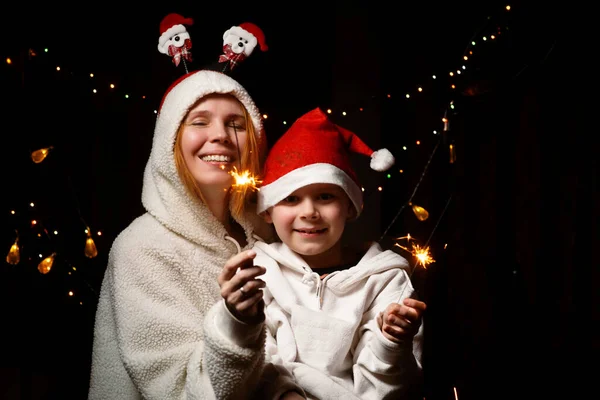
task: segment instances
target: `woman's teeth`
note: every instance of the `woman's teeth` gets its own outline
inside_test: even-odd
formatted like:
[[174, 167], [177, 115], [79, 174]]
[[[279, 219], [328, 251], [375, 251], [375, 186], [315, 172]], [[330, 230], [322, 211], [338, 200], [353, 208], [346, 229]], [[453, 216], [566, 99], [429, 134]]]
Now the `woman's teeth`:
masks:
[[201, 157], [201, 160], [207, 162], [229, 162], [231, 161], [231, 157], [223, 155], [206, 155]]

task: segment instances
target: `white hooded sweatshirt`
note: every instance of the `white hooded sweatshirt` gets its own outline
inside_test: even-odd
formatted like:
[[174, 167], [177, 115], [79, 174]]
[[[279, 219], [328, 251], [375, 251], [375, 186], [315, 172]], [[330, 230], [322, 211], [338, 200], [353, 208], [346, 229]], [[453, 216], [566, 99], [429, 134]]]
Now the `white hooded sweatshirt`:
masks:
[[412, 342], [397, 344], [385, 338], [382, 333], [380, 316], [388, 305], [413, 295], [414, 290], [406, 270], [409, 266], [404, 258], [391, 250], [383, 251], [378, 244], [373, 244], [357, 265], [349, 269], [334, 272], [321, 279], [318, 273], [310, 269], [304, 260], [282, 243], [267, 244], [259, 241], [253, 246], [257, 253], [254, 264], [264, 266], [268, 272], [260, 278], [265, 280], [266, 319], [268, 330], [266, 352], [267, 360], [288, 369], [310, 398], [323, 400], [336, 399], [404, 399], [420, 385], [422, 376], [421, 353], [423, 330], [422, 324]]
[[[232, 93], [249, 103], [244, 90], [238, 83], [217, 72], [201, 71], [188, 78], [168, 95], [157, 121], [151, 154], [144, 175], [142, 201], [147, 212], [133, 221], [115, 240], [110, 251], [108, 263], [101, 289], [96, 315], [89, 394], [89, 400], [128, 400], [137, 399], [160, 400], [183, 399], [247, 399], [260, 381], [264, 356], [264, 324], [248, 325], [236, 321], [227, 311], [221, 296], [217, 278], [226, 261], [241, 250], [239, 244], [228, 235], [224, 227], [203, 203], [188, 194], [177, 173], [173, 155], [175, 133], [190, 104], [203, 93], [217, 92]], [[260, 219], [250, 211], [247, 218], [236, 221], [244, 228], [249, 248], [254, 244], [253, 229]]]

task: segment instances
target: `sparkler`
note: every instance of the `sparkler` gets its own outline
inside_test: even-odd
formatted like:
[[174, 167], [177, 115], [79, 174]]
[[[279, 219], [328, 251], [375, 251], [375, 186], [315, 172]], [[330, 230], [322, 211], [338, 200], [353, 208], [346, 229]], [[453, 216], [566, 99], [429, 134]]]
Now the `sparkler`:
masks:
[[252, 175], [250, 171], [246, 170], [242, 170], [241, 162], [242, 158], [240, 149], [238, 136], [236, 128], [234, 124], [233, 130], [234, 129], [235, 138], [238, 155], [238, 163], [240, 170], [240, 172], [234, 165], [233, 170], [229, 171], [229, 174], [234, 178], [234, 182], [232, 185], [233, 188], [237, 188], [242, 191], [245, 187], [249, 187], [253, 190], [259, 190], [257, 186], [262, 182]]
[[[408, 252], [418, 260], [415, 265], [410, 272], [409, 276], [409, 280], [419, 264], [425, 269], [426, 269], [429, 264], [435, 262], [430, 253], [429, 246], [422, 247], [415, 243], [411, 243], [411, 249], [398, 243], [393, 244], [399, 247], [404, 250]], [[397, 238], [397, 240], [406, 239], [407, 243], [414, 239], [408, 233], [407, 236]], [[402, 291], [398, 299], [397, 304], [401, 302], [404, 291], [408, 285], [406, 285]]]
[[229, 171], [230, 175], [232, 175], [234, 179], [234, 184], [233, 182], [232, 187], [237, 188], [235, 187], [242, 188], [247, 186], [255, 190], [259, 190], [257, 186], [263, 181], [257, 179], [248, 171], [242, 171], [238, 172], [237, 168], [234, 166], [232, 171]]

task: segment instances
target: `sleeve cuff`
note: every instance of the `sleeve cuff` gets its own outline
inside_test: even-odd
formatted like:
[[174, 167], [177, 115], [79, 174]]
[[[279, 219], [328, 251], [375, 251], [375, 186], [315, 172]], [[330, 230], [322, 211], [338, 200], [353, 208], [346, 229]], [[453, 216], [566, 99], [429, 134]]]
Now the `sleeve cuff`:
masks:
[[373, 352], [376, 357], [389, 364], [395, 364], [400, 358], [401, 360], [403, 354], [408, 351], [412, 354], [412, 345], [410, 342], [396, 343], [386, 338], [381, 331], [381, 326], [376, 320], [376, 325], [379, 329], [375, 329], [375, 340], [371, 340], [371, 347]]
[[258, 341], [264, 326], [263, 322], [256, 324], [247, 324], [239, 320], [232, 315], [227, 308], [224, 301], [219, 302], [215, 315], [214, 320], [216, 328], [222, 336], [226, 337], [234, 343], [242, 347], [253, 347]]

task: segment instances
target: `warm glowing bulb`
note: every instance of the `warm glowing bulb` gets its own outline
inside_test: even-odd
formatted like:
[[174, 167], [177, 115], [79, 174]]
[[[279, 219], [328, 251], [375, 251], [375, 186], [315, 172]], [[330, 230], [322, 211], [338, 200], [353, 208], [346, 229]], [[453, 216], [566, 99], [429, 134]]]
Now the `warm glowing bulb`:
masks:
[[94, 74], [92, 73], [90, 73], [90, 77], [93, 78], [94, 76]]
[[93, 258], [97, 256], [98, 252], [94, 242], [91, 236], [89, 236], [86, 240], [84, 252], [85, 256], [89, 258]]
[[379, 191], [382, 191], [383, 189], [380, 185], [378, 188]]
[[418, 89], [419, 92], [422, 92], [423, 90], [420, 86]]
[[330, 114], [332, 113], [332, 110], [331, 109], [327, 109], [327, 113]]
[[74, 294], [74, 292], [73, 291], [69, 291], [68, 294], [69, 296], [73, 296]]
[[456, 160], [456, 155], [455, 148], [453, 144], [450, 144], [449, 147], [449, 161], [452, 165]]
[[39, 272], [43, 274], [47, 274], [51, 269], [56, 255], [56, 253], [52, 253], [52, 254], [44, 259], [38, 264], [38, 268]]
[[62, 70], [61, 69], [60, 66], [57, 66], [56, 69], [58, 71]]
[[412, 205], [412, 208], [413, 212], [417, 218], [418, 219], [421, 221], [424, 221], [428, 219], [429, 215], [428, 211], [422, 207], [416, 205]]
[[53, 147], [51, 146], [49, 147], [36, 150], [31, 153], [31, 157], [34, 163], [41, 163], [47, 156], [49, 152]]
[[268, 117], [268, 115], [267, 114], [263, 114], [262, 117], [263, 119], [267, 119]]
[[347, 115], [345, 111], [343, 111], [342, 114], [344, 116], [346, 116]]
[[12, 60], [10, 58], [6, 58], [6, 63], [8, 64], [12, 64]]
[[507, 11], [510, 11], [511, 10], [511, 6], [509, 5], [507, 5], [506, 8]]
[[16, 240], [14, 244], [11, 247], [6, 258], [7, 263], [11, 264], [12, 265], [17, 265], [20, 261], [20, 250], [18, 244], [18, 240]]
[[407, 93], [405, 96], [407, 99], [410, 98], [410, 94]]

